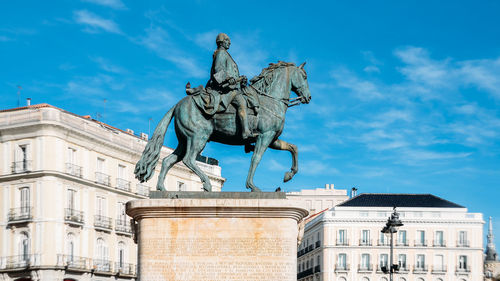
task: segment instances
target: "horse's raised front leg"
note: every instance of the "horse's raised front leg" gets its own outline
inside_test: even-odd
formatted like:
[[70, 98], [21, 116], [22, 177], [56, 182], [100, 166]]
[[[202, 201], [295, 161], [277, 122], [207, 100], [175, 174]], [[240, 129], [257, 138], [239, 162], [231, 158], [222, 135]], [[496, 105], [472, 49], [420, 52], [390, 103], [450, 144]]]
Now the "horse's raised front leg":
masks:
[[197, 166], [196, 161], [196, 156], [202, 151], [205, 146], [209, 136], [196, 136], [191, 138], [188, 137], [186, 147], [186, 152], [184, 157], [182, 160], [185, 165], [192, 170], [195, 174], [199, 176], [203, 184], [204, 191], [211, 192], [212, 188], [210, 181], [207, 175]]
[[260, 162], [263, 154], [270, 144], [275, 136], [275, 132], [267, 132], [258, 136], [256, 142], [254, 152], [251, 159], [251, 163], [246, 182], [246, 188], [251, 189], [252, 193], [254, 191], [260, 192], [261, 190], [254, 185], [253, 179], [256, 169]]
[[157, 190], [164, 191], [166, 190], [164, 186], [164, 184], [165, 178], [169, 170], [178, 162], [182, 159], [185, 153], [185, 144], [183, 141], [179, 141], [179, 145], [178, 146], [174, 151], [174, 152], [163, 159], [160, 173], [158, 177], [158, 180], [156, 188]]
[[285, 150], [289, 151], [292, 155], [292, 164], [291, 171], [286, 172], [283, 181], [286, 182], [292, 179], [294, 175], [298, 172], [298, 149], [296, 145], [287, 142], [282, 140], [276, 139], [278, 140], [273, 141], [269, 147], [273, 149], [280, 150]]

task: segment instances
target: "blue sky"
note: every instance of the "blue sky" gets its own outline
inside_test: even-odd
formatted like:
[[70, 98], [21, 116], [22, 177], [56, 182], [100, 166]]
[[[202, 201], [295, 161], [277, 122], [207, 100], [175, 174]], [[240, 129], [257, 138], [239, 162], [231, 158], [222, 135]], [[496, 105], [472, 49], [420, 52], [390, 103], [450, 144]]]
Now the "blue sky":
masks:
[[[470, 211], [494, 217], [496, 234], [500, 236], [500, 210], [497, 206], [500, 195], [500, 110], [500, 22], [498, 1], [391, 1], [329, 2], [285, 1], [138, 1], [116, 0], [86, 0], [82, 1], [4, 1], [0, 10], [0, 108], [11, 108], [17, 105], [17, 85], [22, 85], [21, 100], [31, 96], [33, 103], [48, 103], [82, 115], [89, 114], [121, 129], [130, 128], [138, 132], [148, 132], [148, 118], [155, 125], [167, 110], [184, 96], [184, 86], [188, 80], [194, 85], [204, 84], [208, 77], [217, 32], [226, 32], [232, 39], [231, 54], [239, 65], [241, 73], [251, 78], [270, 62], [281, 60], [299, 63], [305, 61], [312, 97], [311, 104], [290, 108], [282, 139], [297, 144], [300, 151], [300, 172], [290, 183], [282, 184], [282, 176], [292, 163], [288, 152], [267, 151], [255, 179], [257, 185], [269, 192], [279, 186], [287, 191], [319, 187], [331, 182], [338, 188], [358, 187], [362, 192], [432, 193], [468, 207]], [[242, 148], [210, 143], [203, 154], [219, 159], [226, 179], [225, 190], [243, 190], [250, 157]], [[167, 133], [166, 146], [176, 146], [176, 140], [172, 129]]]

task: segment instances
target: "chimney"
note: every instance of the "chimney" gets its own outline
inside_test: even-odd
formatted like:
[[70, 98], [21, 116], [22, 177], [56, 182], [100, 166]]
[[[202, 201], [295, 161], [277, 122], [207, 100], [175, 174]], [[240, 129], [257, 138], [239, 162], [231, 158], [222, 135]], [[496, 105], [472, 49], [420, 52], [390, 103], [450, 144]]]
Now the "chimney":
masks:
[[31, 98], [27, 98], [26, 101], [26, 106], [30, 106], [31, 104]]
[[357, 194], [357, 190], [359, 190], [355, 187], [352, 187], [350, 197], [351, 198], [355, 197]]
[[142, 133], [140, 135], [141, 140], [142, 139], [148, 141], [149, 137], [148, 134]]
[[132, 135], [134, 135], [134, 131], [132, 129], [128, 129], [127, 127], [126, 132]]

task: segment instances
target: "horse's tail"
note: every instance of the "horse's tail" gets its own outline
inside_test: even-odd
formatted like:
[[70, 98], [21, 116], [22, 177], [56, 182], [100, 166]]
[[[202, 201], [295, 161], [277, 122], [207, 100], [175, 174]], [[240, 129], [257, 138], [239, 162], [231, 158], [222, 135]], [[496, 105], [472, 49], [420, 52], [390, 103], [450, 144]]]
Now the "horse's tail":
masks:
[[141, 159], [137, 163], [134, 172], [137, 179], [141, 182], [147, 181], [151, 178], [154, 173], [155, 167], [160, 156], [162, 145], [163, 147], [164, 137], [168, 127], [173, 117], [173, 114], [176, 106], [174, 106], [166, 113], [157, 126], [151, 138], [148, 142], [142, 154]]

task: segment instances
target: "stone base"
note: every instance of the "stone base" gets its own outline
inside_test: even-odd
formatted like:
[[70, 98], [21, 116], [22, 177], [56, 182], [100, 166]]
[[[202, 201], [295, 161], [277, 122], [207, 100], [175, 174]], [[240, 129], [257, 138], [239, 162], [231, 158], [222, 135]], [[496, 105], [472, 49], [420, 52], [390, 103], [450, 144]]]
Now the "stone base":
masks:
[[298, 228], [297, 223], [305, 217], [308, 213], [303, 207], [301, 202], [284, 199], [226, 199], [203, 198], [191, 199], [183, 198], [181, 199], [161, 199], [135, 200], [127, 203], [127, 213], [138, 222], [137, 238], [139, 251], [138, 264], [138, 276], [140, 281], [163, 280], [215, 281], [227, 280], [256, 281], [266, 280], [287, 281], [296, 280], [296, 257]]

